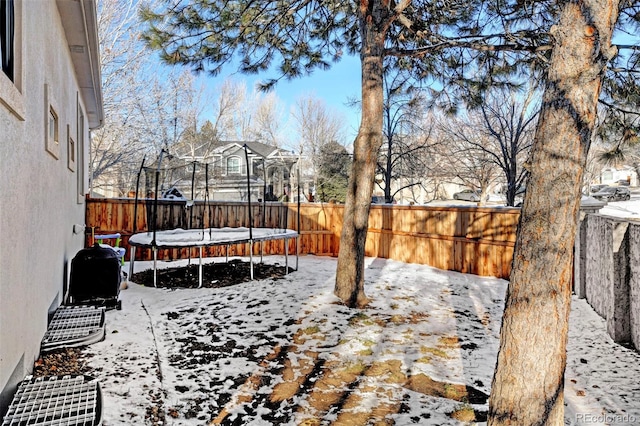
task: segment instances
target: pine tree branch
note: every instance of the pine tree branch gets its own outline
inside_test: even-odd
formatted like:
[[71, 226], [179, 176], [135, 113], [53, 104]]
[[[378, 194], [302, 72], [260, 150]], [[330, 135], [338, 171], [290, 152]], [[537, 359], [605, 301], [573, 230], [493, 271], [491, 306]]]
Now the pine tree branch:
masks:
[[487, 43], [486, 41], [502, 36], [498, 34], [493, 34], [478, 38], [474, 36], [474, 40], [465, 40], [460, 38], [454, 39], [445, 39], [439, 42], [427, 46], [414, 49], [389, 49], [384, 52], [389, 56], [404, 57], [408, 56], [413, 57], [418, 57], [452, 48], [464, 48], [479, 51], [488, 51], [497, 52], [502, 51], [521, 52], [538, 53], [551, 50], [553, 46], [550, 44], [537, 45], [532, 45], [520, 43], [507, 43], [495, 44]]
[[599, 102], [603, 105], [607, 106], [607, 107], [618, 111], [627, 114], [636, 115], [640, 116], [640, 112], [636, 111], [626, 110], [610, 103], [600, 99]]
[[615, 47], [619, 50], [627, 50], [640, 51], [640, 46], [638, 45], [630, 45], [614, 44]]
[[636, 74], [640, 74], [640, 70], [626, 68], [618, 67], [614, 67], [616, 68], [612, 68], [608, 70], [615, 73], [625, 73]]

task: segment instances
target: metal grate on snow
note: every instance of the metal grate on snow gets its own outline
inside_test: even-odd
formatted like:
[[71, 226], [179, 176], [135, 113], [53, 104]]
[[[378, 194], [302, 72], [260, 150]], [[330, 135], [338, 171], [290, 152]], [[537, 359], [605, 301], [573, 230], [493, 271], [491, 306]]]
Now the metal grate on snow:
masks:
[[19, 386], [1, 426], [25, 426], [30, 425], [53, 426], [98, 426], [102, 424], [102, 402], [100, 386], [97, 380], [86, 376], [48, 376], [35, 378], [28, 376]]
[[105, 337], [105, 309], [102, 307], [88, 306], [61, 306], [55, 313], [43, 338], [40, 349], [44, 352], [63, 347], [72, 347], [86, 345], [100, 341]]

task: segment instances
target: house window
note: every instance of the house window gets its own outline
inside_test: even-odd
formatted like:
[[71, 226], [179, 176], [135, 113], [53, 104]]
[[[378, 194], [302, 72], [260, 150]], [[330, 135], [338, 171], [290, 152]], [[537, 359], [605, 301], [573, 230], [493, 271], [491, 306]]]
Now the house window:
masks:
[[239, 174], [240, 172], [240, 161], [238, 157], [231, 157], [227, 159], [227, 174]]
[[22, 39], [21, 35], [22, 31], [22, 0], [0, 0], [0, 107], [6, 108], [20, 120], [24, 122], [26, 114], [26, 110], [24, 98], [21, 93], [22, 89], [22, 78], [21, 55]]
[[14, 81], [14, 36], [15, 32], [14, 9], [14, 0], [0, 0], [0, 51], [2, 70], [5, 75], [12, 81]]
[[70, 171], [75, 171], [76, 167], [76, 144], [74, 139], [71, 134], [71, 130], [69, 125], [67, 125], [67, 156], [68, 162], [67, 164]]
[[57, 133], [57, 116], [55, 112], [52, 108], [50, 108], [49, 113], [49, 138], [50, 138], [56, 142], [54, 143], [58, 143], [57, 138], [58, 138]]
[[[48, 129], [48, 138], [53, 144], [58, 145], [59, 141], [58, 116], [55, 110], [51, 106], [49, 110]], [[58, 151], [57, 147], [55, 151]]]
[[59, 158], [60, 149], [59, 142], [59, 117], [55, 107], [55, 102], [53, 98], [51, 87], [47, 84], [45, 84], [45, 118], [46, 116], [45, 125], [45, 148], [51, 155], [57, 159]]

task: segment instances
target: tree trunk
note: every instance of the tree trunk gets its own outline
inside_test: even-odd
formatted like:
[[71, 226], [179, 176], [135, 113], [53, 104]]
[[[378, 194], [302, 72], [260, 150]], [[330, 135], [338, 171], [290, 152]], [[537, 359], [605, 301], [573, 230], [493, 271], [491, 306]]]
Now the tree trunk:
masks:
[[611, 36], [618, 12], [618, 1], [574, 0], [563, 4], [558, 25], [552, 30], [555, 43], [549, 67], [542, 108], [533, 147], [528, 185], [521, 217], [501, 330], [499, 351], [489, 404], [489, 425], [564, 425], [563, 393], [568, 321], [571, 300], [572, 256], [577, 223], [582, 177], [596, 116], [596, 110], [604, 68], [615, 53], [611, 46]]
[[389, 11], [377, 0], [364, 1], [360, 2], [360, 25], [362, 36], [361, 62], [362, 70], [362, 116], [358, 134], [354, 143], [353, 161], [348, 183], [343, 220], [334, 293], [349, 307], [363, 307], [369, 302], [364, 292], [364, 254], [368, 225], [368, 219], [379, 151], [383, 140], [382, 130], [383, 124], [383, 64], [385, 25]]

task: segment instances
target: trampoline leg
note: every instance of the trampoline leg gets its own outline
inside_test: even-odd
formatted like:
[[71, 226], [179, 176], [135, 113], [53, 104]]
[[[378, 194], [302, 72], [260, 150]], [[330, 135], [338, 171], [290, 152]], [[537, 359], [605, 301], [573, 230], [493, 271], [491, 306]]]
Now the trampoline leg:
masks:
[[203, 284], [203, 278], [202, 274], [203, 270], [202, 257], [202, 246], [200, 246], [199, 249], [199, 284], [198, 288], [201, 288]]
[[285, 275], [288, 274], [288, 239], [285, 238], [284, 240], [284, 244], [285, 262]]
[[261, 241], [260, 244], [260, 263], [263, 263], [263, 249], [264, 241]]
[[253, 240], [250, 240], [249, 243], [250, 264], [250, 279], [252, 280], [254, 279], [253, 260]]
[[153, 254], [153, 281], [154, 287], [157, 287], [157, 248], [155, 247], [152, 248]]
[[299, 237], [298, 235], [295, 239], [296, 247], [296, 264], [295, 268], [296, 272], [298, 270], [299, 252]]
[[133, 276], [134, 268], [135, 256], [136, 248], [135, 246], [131, 246], [130, 251], [130, 256], [129, 275], [129, 279], [130, 281]]

